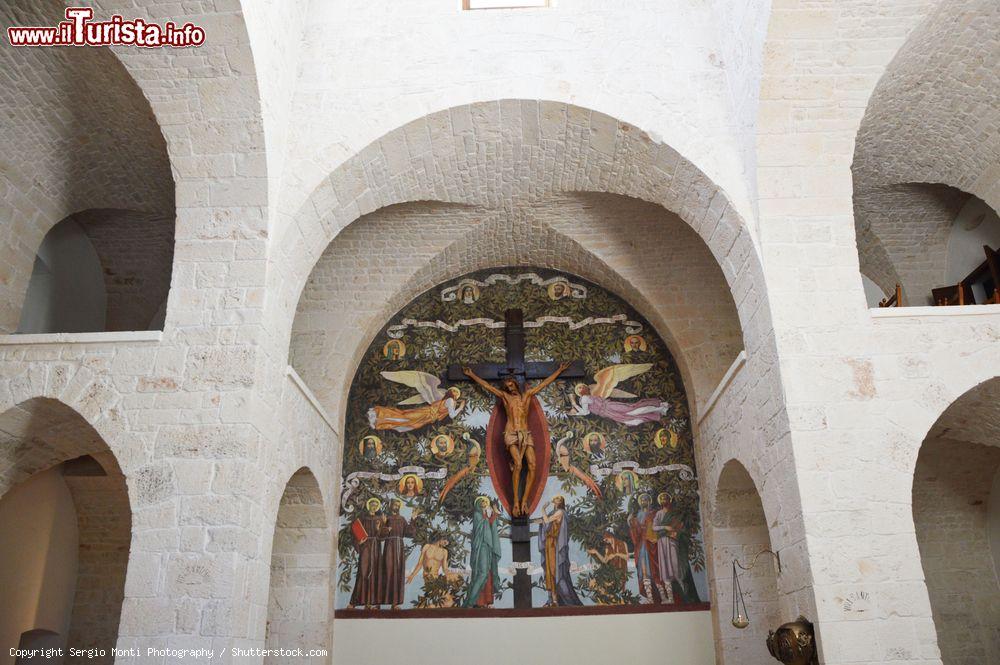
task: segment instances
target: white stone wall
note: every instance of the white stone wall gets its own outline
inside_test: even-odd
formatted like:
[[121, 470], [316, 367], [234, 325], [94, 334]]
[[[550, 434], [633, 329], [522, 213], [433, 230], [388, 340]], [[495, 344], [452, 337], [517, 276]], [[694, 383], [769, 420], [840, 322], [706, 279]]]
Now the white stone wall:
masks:
[[924, 443], [918, 458], [913, 489], [913, 512], [923, 570], [934, 615], [938, 646], [945, 663], [990, 663], [1000, 658], [1000, 582], [996, 576], [989, 538], [987, 512], [994, 477], [1000, 467], [1000, 446], [976, 444], [942, 437], [930, 437]]
[[[99, 12], [199, 22], [210, 38], [200, 49], [93, 51], [70, 64], [53, 52], [1, 50], [9, 71], [56, 72], [55, 83], [93, 59], [118, 58], [90, 64], [79, 80], [108, 81], [121, 106], [86, 119], [100, 129], [139, 126], [126, 109], [150, 108], [162, 137], [137, 133], [121, 137], [127, 150], [102, 149], [107, 175], [89, 181], [51, 153], [63, 138], [64, 88], [6, 86], [25, 150], [41, 159], [3, 171], [0, 321], [16, 321], [33, 251], [47, 228], [77, 208], [69, 202], [146, 197], [175, 205], [176, 225], [171, 289], [162, 336], [7, 340], [0, 347], [0, 411], [17, 423], [4, 439], [3, 489], [50, 465], [105, 446], [115, 455], [130, 490], [132, 537], [119, 646], [264, 646], [275, 522], [288, 477], [305, 465], [317, 478], [328, 516], [336, 516], [337, 420], [354, 359], [380, 323], [377, 317], [454, 272], [519, 256], [575, 271], [621, 292], [673, 341], [697, 394], [699, 473], [708, 510], [725, 462], [739, 459], [759, 492], [770, 544], [782, 552], [783, 569], [774, 586], [781, 620], [802, 613], [818, 622], [823, 663], [941, 663], [912, 513], [913, 479], [921, 443], [949, 403], [1000, 372], [1000, 314], [995, 307], [868, 312], [861, 287], [853, 195], [856, 185], [942, 181], [996, 204], [995, 95], [996, 3], [922, 0], [795, 1], [763, 3], [561, 0], [551, 9], [462, 13], [453, 0], [250, 4], [195, 1], [178, 6], [105, 0]], [[726, 353], [712, 355], [680, 303], [667, 303], [670, 281], [682, 277], [616, 237], [639, 229], [655, 236], [679, 222], [689, 225], [682, 272], [723, 283], [730, 293], [698, 311], [724, 324]], [[329, 266], [367, 248], [397, 252], [419, 229], [418, 265], [395, 261], [357, 285]], [[595, 216], [602, 192], [641, 200], [666, 212]], [[58, 400], [94, 428], [59, 432], [66, 415], [36, 398]], [[362, 231], [371, 221], [396, 230], [397, 248], [383, 248]], [[285, 371], [298, 306], [294, 357], [316, 397]], [[473, 240], [476, 230], [518, 240], [487, 251]], [[318, 329], [340, 306], [353, 313], [331, 332]], [[933, 95], [912, 99], [924, 78], [933, 79]], [[724, 372], [740, 347], [747, 355], [730, 376]], [[313, 348], [325, 368], [303, 360], [302, 348]], [[161, 178], [164, 149], [174, 190]], [[868, 276], [883, 285], [895, 276], [885, 270]]]
[[[896, 2], [776, 6], [772, 14], [765, 60], [758, 153], [761, 185], [760, 222], [764, 264], [776, 335], [807, 545], [823, 663], [938, 662], [931, 609], [921, 575], [910, 509], [914, 463], [925, 433], [951, 400], [1000, 369], [989, 338], [997, 323], [995, 311], [955, 312], [954, 316], [871, 314], [865, 308], [854, 236], [851, 165], [854, 141], [869, 95], [910, 32], [926, 16], [930, 3]], [[955, 342], [977, 338], [975, 361]], [[873, 602], [862, 612], [852, 600], [863, 593]], [[762, 484], [766, 510], [768, 489]]]
[[[329, 633], [332, 610], [330, 602], [331, 580], [334, 570], [331, 547], [332, 543], [330, 526], [317, 480], [306, 468], [292, 475], [282, 496], [276, 519], [272, 551], [265, 646], [270, 649], [301, 647], [305, 650], [330, 648]], [[283, 663], [287, 660], [274, 655], [264, 658], [264, 663]], [[313, 657], [304, 660], [310, 663], [326, 663], [329, 658]]]
[[[717, 650], [724, 661], [749, 665], [766, 665], [772, 661], [765, 642], [768, 632], [783, 622], [778, 600], [776, 562], [766, 551], [773, 551], [768, 530], [768, 522], [758, 493], [749, 474], [738, 462], [732, 461], [723, 467], [712, 510], [707, 520], [711, 525], [711, 554], [714, 576], [710, 581], [715, 599], [716, 637]], [[742, 630], [733, 626], [733, 559], [738, 562], [739, 589], [743, 594], [736, 606], [736, 612], [751, 623]]]
[[[103, 475], [65, 475], [64, 479], [75, 503], [79, 546], [76, 583], [66, 645], [84, 649], [105, 649], [116, 642], [121, 615], [131, 533], [131, 512], [124, 478], [112, 458], [105, 462], [108, 468]], [[67, 657], [64, 662], [74, 664], [88, 662], [105, 664], [114, 662], [114, 658], [109, 652], [103, 658]]]
[[692, 394], [693, 407], [703, 406], [743, 345], [737, 314], [723, 276], [702, 242], [683, 222], [660, 207], [614, 195], [564, 195], [533, 202], [516, 201], [503, 209], [424, 203], [406, 204], [380, 210], [351, 223], [329, 246], [310, 277], [298, 306], [289, 360], [331, 414], [341, 417], [345, 398], [361, 355], [387, 320], [411, 298], [445, 280], [479, 269], [508, 266], [539, 266], [564, 270], [615, 288], [660, 325], [660, 331], [674, 351]]
[[[294, 215], [323, 179], [367, 145], [395, 129], [435, 111], [482, 101], [517, 98], [575, 103], [641, 127], [684, 154], [728, 192], [740, 213], [749, 215], [749, 189], [729, 103], [730, 93], [717, 37], [715, 19], [707, 4], [673, 0], [632, 0], [626, 9], [600, 0], [563, 0], [548, 9], [460, 12], [460, 0], [411, 0], [407, 2], [382, 3], [343, 1], [313, 4], [305, 27], [299, 77], [291, 114], [294, 119], [279, 203], [283, 217]], [[747, 52], [759, 47], [763, 33], [748, 39]]]

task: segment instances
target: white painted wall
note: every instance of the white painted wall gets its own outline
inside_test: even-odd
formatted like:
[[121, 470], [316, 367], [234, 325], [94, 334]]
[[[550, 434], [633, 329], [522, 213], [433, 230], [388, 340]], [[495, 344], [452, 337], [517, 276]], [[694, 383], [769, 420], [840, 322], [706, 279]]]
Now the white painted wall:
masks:
[[107, 294], [100, 261], [93, 245], [81, 226], [73, 219], [66, 219], [52, 228], [42, 241], [37, 253], [18, 329], [19, 333], [78, 332], [96, 332], [105, 330]]
[[2, 598], [0, 605], [0, 655], [0, 665], [11, 665], [15, 659], [10, 655], [9, 647], [17, 645], [22, 632], [40, 628], [58, 633], [65, 644], [75, 591], [78, 547], [76, 511], [72, 497], [62, 477], [61, 467], [56, 467], [38, 474], [10, 490], [0, 501], [0, 586]]
[[[1000, 218], [995, 211], [979, 198], [971, 197], [956, 217], [948, 240], [945, 284], [954, 284], [963, 279], [974, 269], [985, 260], [983, 245], [988, 245], [994, 249], [1000, 247]], [[973, 286], [977, 303], [983, 303], [988, 295], [984, 293], [980, 287]]]
[[886, 297], [885, 293], [875, 282], [862, 273], [861, 277], [866, 301], [869, 308], [875, 308], [879, 306], [880, 301]]
[[479, 662], [517, 662], [523, 665], [618, 665], [713, 665], [715, 661], [711, 612], [692, 612], [533, 618], [449, 619], [337, 620], [334, 636], [334, 663], [348, 665], [400, 665], [404, 663], [432, 663], [436, 665], [466, 665]]
[[[292, 216], [318, 184], [346, 159], [386, 133], [432, 112], [475, 102], [504, 99], [534, 99], [560, 101], [600, 111], [641, 128], [689, 158], [725, 191], [738, 210], [748, 217], [751, 209], [748, 178], [732, 112], [731, 94], [715, 16], [706, 3], [683, 0], [632, 0], [627, 7], [604, 0], [561, 0], [552, 7], [509, 10], [461, 11], [461, 0], [408, 0], [404, 2], [371, 2], [367, 0], [313, 1], [304, 32], [286, 157], [278, 206], [283, 214]], [[763, 39], [763, 22], [756, 11], [746, 11], [746, 23], [755, 29], [738, 48], [744, 54], [734, 66], [742, 73], [754, 68]]]

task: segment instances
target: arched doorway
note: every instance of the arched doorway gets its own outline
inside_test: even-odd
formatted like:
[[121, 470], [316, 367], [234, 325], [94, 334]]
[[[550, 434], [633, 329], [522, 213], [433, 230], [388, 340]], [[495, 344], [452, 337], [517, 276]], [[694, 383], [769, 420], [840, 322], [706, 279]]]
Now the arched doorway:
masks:
[[1000, 379], [994, 378], [968, 391], [949, 406], [931, 429], [920, 448], [913, 479], [913, 520], [942, 660], [945, 665], [997, 662], [1000, 657], [1000, 550], [1000, 515], [997, 494], [1000, 482]]
[[772, 559], [766, 555], [761, 556], [750, 571], [737, 570], [750, 625], [742, 631], [731, 624], [731, 611], [733, 600], [733, 559], [748, 567], [761, 552], [772, 549], [767, 522], [759, 493], [751, 476], [739, 461], [731, 460], [724, 466], [720, 476], [711, 515], [711, 539], [713, 566], [713, 583], [717, 600], [716, 610], [718, 650], [725, 662], [743, 665], [764, 665], [774, 662], [765, 645], [768, 630], [776, 628], [781, 622], [778, 602], [776, 569]]
[[[272, 546], [270, 585], [265, 643], [267, 649], [300, 648], [306, 651], [324, 649], [330, 654], [330, 581], [332, 538], [318, 482], [310, 470], [304, 467], [290, 477], [283, 492], [278, 509]], [[267, 656], [264, 663], [282, 663], [287, 661], [276, 656]], [[329, 662], [329, 657], [314, 656], [304, 662]]]
[[[131, 534], [131, 514], [125, 479], [114, 456], [99, 434], [74, 410], [57, 400], [34, 398], [9, 409], [0, 416], [0, 573], [6, 599], [0, 614], [0, 641], [16, 645], [23, 634], [38, 630], [59, 635], [59, 646], [106, 649], [107, 655], [87, 662], [112, 663], [111, 649], [117, 642]], [[15, 662], [7, 651], [0, 656], [4, 665]], [[56, 641], [49, 635], [45, 643]]]
[[162, 329], [171, 277], [174, 243], [174, 219], [170, 215], [145, 213], [131, 210], [93, 209], [70, 215], [49, 230], [38, 249], [22, 309], [18, 333], [89, 332]]

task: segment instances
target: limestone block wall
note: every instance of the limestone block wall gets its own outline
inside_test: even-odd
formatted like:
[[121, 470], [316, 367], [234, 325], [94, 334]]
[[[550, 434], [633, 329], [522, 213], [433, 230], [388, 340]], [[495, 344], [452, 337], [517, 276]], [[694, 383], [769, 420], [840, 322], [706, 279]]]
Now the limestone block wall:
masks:
[[[109, 334], [90, 335], [89, 343], [3, 344], [0, 395], [4, 412], [12, 415], [12, 425], [5, 426], [5, 452], [16, 453], [4, 463], [4, 481], [11, 484], [67, 458], [90, 452], [99, 443], [114, 454], [129, 485], [132, 511], [131, 547], [118, 642], [120, 646], [147, 646], [151, 643], [218, 647], [238, 643], [262, 645], [266, 611], [267, 569], [273, 522], [264, 519], [262, 491], [275, 467], [260, 464], [264, 451], [261, 434], [245, 413], [251, 397], [229, 368], [212, 373], [212, 355], [151, 341], [100, 342]], [[71, 427], [45, 413], [15, 406], [42, 395], [89, 425]], [[196, 358], [188, 380], [185, 360], [189, 353]]]
[[[715, 575], [712, 582], [716, 599], [716, 639], [717, 651], [724, 661], [749, 665], [765, 665], [772, 660], [765, 643], [768, 631], [783, 623], [779, 604], [776, 565], [769, 554], [759, 555], [766, 550], [772, 550], [767, 521], [759, 495], [748, 473], [738, 462], [732, 461], [723, 468], [709, 520], [712, 526], [712, 556]], [[737, 567], [742, 595], [737, 611], [748, 618], [750, 625], [741, 631], [732, 625], [733, 590], [732, 563], [735, 558], [741, 566], [752, 567], [748, 572]]]
[[[66, 49], [13, 48], [7, 45], [0, 52], [0, 69], [18, 74], [9, 76], [0, 99], [0, 112], [6, 118], [0, 134], [11, 155], [17, 155], [0, 174], [0, 243], [1, 263], [0, 331], [9, 332], [16, 328], [35, 253], [47, 230], [69, 214], [90, 208], [118, 208], [172, 214], [174, 203], [174, 187], [164, 139], [149, 104], [118, 59], [107, 49], [91, 49], [72, 54]], [[5, 2], [2, 12], [5, 25], [53, 25], [64, 18], [62, 2]]]
[[[865, 307], [855, 246], [851, 169], [854, 141], [869, 97], [900, 47], [935, 3], [885, 2], [775, 6], [766, 45], [758, 140], [762, 253], [775, 329], [812, 577], [823, 663], [938, 662], [931, 608], [919, 569], [912, 565], [920, 559], [910, 513], [913, 470], [920, 445], [932, 423], [948, 404], [976, 383], [999, 373], [1000, 363], [988, 341], [996, 326], [996, 312], [903, 318], [869, 313]], [[871, 601], [865, 609], [856, 599], [866, 597]]]
[[[58, 62], [51, 80], [93, 86], [116, 107], [109, 110], [68, 93], [52, 96], [63, 106], [41, 106], [44, 118], [64, 119], [90, 109], [98, 116], [95, 138], [142, 123], [123, 122], [129, 103], [144, 107], [161, 139], [138, 138], [120, 151], [93, 138], [102, 156], [122, 156], [114, 175], [132, 175], [152, 185], [168, 187], [166, 199], [177, 210], [173, 278], [164, 335], [4, 340], [0, 350], [0, 409], [5, 411], [38, 396], [59, 400], [91, 424], [117, 458], [130, 488], [133, 510], [132, 544], [119, 639], [120, 646], [176, 645], [193, 646], [263, 645], [271, 525], [265, 525], [261, 491], [273, 469], [261, 464], [263, 431], [274, 431], [280, 384], [261, 400], [250, 388], [267, 353], [260, 349], [266, 248], [266, 171], [254, 65], [238, 3], [193, 2], [179, 8], [213, 36], [204, 47], [180, 54], [169, 49], [95, 49], [73, 61], [87, 64], [97, 57], [111, 58], [91, 70], [77, 72]], [[13, 202], [11, 237], [40, 240], [45, 227], [34, 220], [56, 220], [73, 210], [52, 213], [86, 183], [102, 184], [100, 169], [71, 180], [65, 187], [42, 191], [22, 169], [14, 169], [4, 192]], [[109, 0], [95, 4], [99, 18], [115, 14], [161, 22], [162, 7]], [[64, 5], [50, 2], [42, 21], [21, 11], [9, 23], [52, 23]], [[99, 192], [106, 198], [80, 207], [149, 208], [115, 201], [113, 182]], [[18, 101], [26, 109], [46, 88], [27, 76]], [[113, 81], [102, 87], [106, 77], [120, 74], [135, 93], [120, 101]], [[5, 251], [2, 265], [11, 267], [21, 249], [31, 260], [31, 245]], [[12, 447], [27, 452], [28, 462], [44, 462], [49, 446], [36, 458], [24, 441]], [[33, 136], [24, 154], [47, 147], [47, 136]], [[3, 305], [15, 314], [20, 304], [17, 287]], [[149, 156], [156, 156], [169, 170], [147, 169]], [[48, 57], [26, 50], [21, 57]]]
[[868, 275], [887, 293], [893, 293], [897, 282], [903, 286], [905, 304], [911, 306], [932, 305], [932, 289], [947, 285], [946, 276], [949, 237], [958, 214], [969, 198], [968, 194], [944, 185], [903, 184], [857, 190], [854, 196], [855, 223], [857, 228], [860, 265], [861, 272]]
[[[78, 648], [107, 650], [116, 645], [122, 607], [131, 536], [131, 514], [125, 480], [111, 459], [105, 475], [64, 475], [65, 480], [75, 504], [79, 545], [76, 586], [66, 645]], [[107, 652], [103, 658], [66, 657], [66, 663], [114, 663], [114, 657]]]
[[562, 195], [539, 202], [515, 202], [510, 211], [415, 202], [381, 210], [353, 223], [333, 241], [316, 267], [304, 291], [292, 335], [291, 362], [331, 412], [340, 414], [341, 400], [356, 367], [357, 359], [382, 324], [411, 297], [445, 279], [478, 269], [511, 265], [555, 267], [604, 282], [610, 278], [621, 288], [642, 294], [661, 321], [699, 401], [703, 405], [743, 345], [736, 311], [721, 272], [704, 245], [684, 223], [657, 206], [613, 195]]
[[1000, 659], [1000, 587], [989, 542], [988, 509], [994, 477], [1000, 467], [1000, 447], [973, 443], [934, 436], [923, 443], [917, 462], [913, 491], [913, 513], [922, 566], [927, 584], [942, 661], [946, 663], [987, 663]]
[[[265, 646], [271, 649], [300, 647], [307, 650], [330, 647], [329, 637], [331, 614], [330, 597], [333, 566], [331, 556], [332, 536], [317, 479], [307, 470], [300, 470], [292, 476], [282, 496], [277, 515], [271, 557], [270, 589]], [[281, 663], [285, 660], [276, 656], [263, 659], [265, 663]], [[319, 664], [330, 660], [317, 656], [306, 661]]]
[[[290, 134], [279, 203], [283, 225], [288, 223], [322, 180], [364, 147], [396, 128], [441, 109], [490, 100], [521, 98], [579, 104], [644, 128], [685, 155], [698, 155], [697, 165], [729, 192], [738, 211], [749, 216], [749, 187], [734, 127], [743, 121], [732, 117], [723, 46], [734, 42], [719, 38], [716, 17], [706, 3], [633, 1], [627, 9], [596, 0], [575, 0], [544, 9], [463, 12], [456, 0], [416, 0], [408, 3], [343, 5], [335, 3], [313, 6], [305, 26], [299, 76], [291, 113], [296, 120]], [[764, 37], [760, 18], [747, 19], [758, 31], [737, 49], [752, 63]], [[378, 46], [391, 41], [393, 50]]]

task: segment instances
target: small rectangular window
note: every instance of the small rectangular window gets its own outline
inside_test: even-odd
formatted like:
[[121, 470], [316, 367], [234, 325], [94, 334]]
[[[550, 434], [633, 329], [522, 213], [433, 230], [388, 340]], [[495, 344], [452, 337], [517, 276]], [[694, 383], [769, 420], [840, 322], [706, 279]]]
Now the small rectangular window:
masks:
[[550, 0], [463, 0], [463, 9], [467, 10], [509, 8], [529, 8], [548, 7], [550, 4]]

